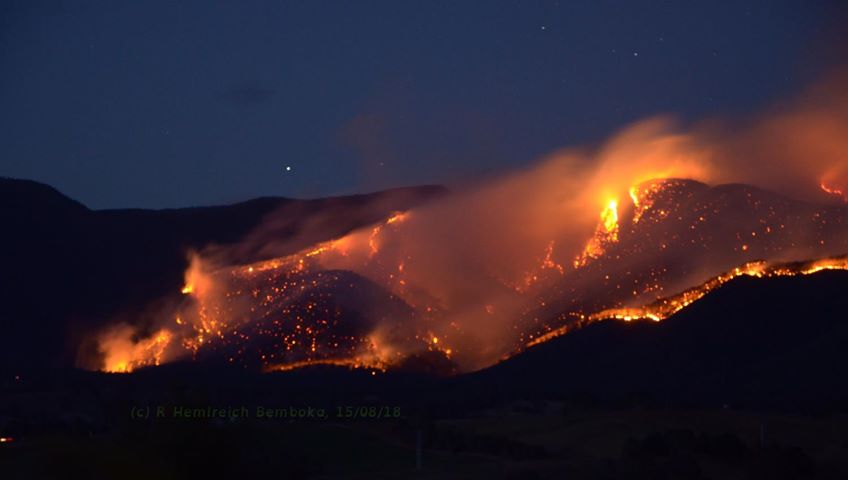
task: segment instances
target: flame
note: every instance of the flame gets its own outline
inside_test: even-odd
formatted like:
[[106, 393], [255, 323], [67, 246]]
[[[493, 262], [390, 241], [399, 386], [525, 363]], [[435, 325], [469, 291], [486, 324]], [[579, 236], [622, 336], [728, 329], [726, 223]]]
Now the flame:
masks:
[[386, 224], [392, 224], [396, 223], [401, 222], [407, 219], [409, 214], [408, 212], [397, 212], [385, 221]]
[[127, 373], [139, 368], [147, 366], [157, 366], [162, 363], [164, 353], [172, 339], [172, 333], [166, 329], [160, 330], [148, 339], [133, 340], [134, 330], [126, 324], [107, 333], [101, 338], [100, 347], [104, 354], [104, 360], [103, 371], [113, 373]]
[[629, 193], [634, 209], [633, 217], [632, 221], [634, 225], [639, 223], [644, 214], [652, 210], [656, 194], [660, 192], [663, 187], [662, 182], [652, 181], [647, 181], [630, 187]]
[[607, 234], [615, 235], [618, 230], [617, 200], [613, 199], [608, 202], [608, 203], [601, 215], [602, 223]]
[[843, 190], [829, 185], [824, 182], [821, 182], [820, 185], [821, 190], [828, 194], [838, 197], [845, 202], [848, 202], [848, 195]]
[[603, 255], [609, 245], [618, 241], [619, 226], [618, 223], [619, 218], [618, 213], [618, 201], [615, 199], [609, 199], [600, 214], [600, 221], [593, 236], [586, 245], [582, 253], [573, 262], [575, 269], [587, 265], [591, 260], [596, 259]]

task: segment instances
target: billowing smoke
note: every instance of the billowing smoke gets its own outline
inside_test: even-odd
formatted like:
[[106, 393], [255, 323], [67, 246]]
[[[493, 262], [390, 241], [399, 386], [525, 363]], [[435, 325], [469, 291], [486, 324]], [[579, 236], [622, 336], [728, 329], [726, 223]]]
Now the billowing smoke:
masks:
[[175, 359], [216, 357], [275, 370], [313, 363], [333, 363], [381, 368], [404, 364], [411, 356], [430, 355], [465, 371], [484, 367], [565, 326], [580, 322], [605, 309], [646, 305], [753, 260], [785, 262], [848, 254], [848, 95], [848, 77], [841, 74], [753, 120], [730, 122], [712, 121], [683, 129], [668, 117], [651, 118], [631, 125], [597, 148], [565, 149], [541, 159], [534, 167], [479, 184], [455, 189], [451, 195], [358, 229], [331, 242], [313, 243], [328, 222], [318, 214], [291, 240], [279, 241], [279, 225], [287, 225], [284, 211], [237, 244], [211, 248], [194, 254], [186, 275], [185, 299], [177, 309], [161, 313], [161, 323], [142, 338], [126, 324], [104, 333], [101, 343], [107, 370], [122, 371]]

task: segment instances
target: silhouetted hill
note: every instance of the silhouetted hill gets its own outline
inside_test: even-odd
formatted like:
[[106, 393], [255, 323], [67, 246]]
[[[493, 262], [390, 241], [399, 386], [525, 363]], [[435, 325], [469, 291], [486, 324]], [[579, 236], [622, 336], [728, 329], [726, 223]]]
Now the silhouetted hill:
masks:
[[769, 405], [792, 408], [796, 406], [830, 407], [848, 402], [848, 385], [841, 381], [848, 373], [848, 355], [843, 347], [848, 340], [848, 324], [845, 313], [848, 309], [848, 271], [826, 271], [807, 276], [764, 278], [739, 277], [662, 322], [643, 321], [627, 322], [612, 320], [599, 322], [537, 346], [517, 356], [462, 380], [477, 388], [493, 391], [509, 391], [513, 395], [587, 395], [606, 399], [640, 398], [650, 402], [680, 404], [730, 405], [736, 407]]
[[0, 210], [4, 218], [17, 216], [24, 217], [32, 217], [39, 213], [54, 214], [58, 212], [69, 214], [78, 214], [88, 211], [86, 207], [64, 195], [51, 186], [28, 180], [23, 180], [0, 177]]
[[[311, 200], [261, 198], [232, 205], [159, 210], [91, 210], [48, 186], [30, 181], [2, 178], [0, 182], [0, 262], [3, 272], [0, 282], [0, 323], [4, 329], [0, 341], [0, 364], [7, 368], [70, 365], [73, 361], [72, 346], [79, 344], [79, 336], [125, 307], [144, 305], [181, 288], [188, 252], [216, 244], [228, 244], [246, 237], [262, 224], [270, 222], [275, 240], [285, 241], [301, 230], [301, 226], [319, 217], [323, 221], [301, 242], [327, 240], [386, 217], [395, 211], [404, 210], [444, 192], [443, 187], [431, 186], [403, 188], [363, 195]], [[248, 257], [261, 256], [262, 252], [243, 252]], [[295, 241], [290, 244], [294, 252], [300, 245]]]

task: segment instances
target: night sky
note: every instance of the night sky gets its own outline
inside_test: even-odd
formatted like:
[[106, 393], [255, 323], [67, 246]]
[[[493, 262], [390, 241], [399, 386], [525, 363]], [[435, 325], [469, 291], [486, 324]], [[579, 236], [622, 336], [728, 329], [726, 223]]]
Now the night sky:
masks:
[[46, 182], [93, 208], [140, 207], [156, 208], [227, 203], [263, 195], [311, 197], [360, 192], [405, 185], [439, 183], [452, 186], [531, 163], [540, 156], [560, 147], [597, 142], [632, 121], [655, 113], [674, 112], [685, 121], [716, 115], [743, 115], [800, 90], [840, 60], [836, 42], [847, 17], [832, 2], [794, 1], [546, 1], [305, 1], [299, 2], [83, 1], [51, 2], [25, 0], [0, 3], [0, 175]]

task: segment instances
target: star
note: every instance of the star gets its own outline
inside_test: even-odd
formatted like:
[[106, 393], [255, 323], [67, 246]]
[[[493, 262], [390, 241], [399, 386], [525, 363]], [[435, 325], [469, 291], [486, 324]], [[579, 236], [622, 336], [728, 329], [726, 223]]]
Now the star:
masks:
[[546, 26], [544, 25], [543, 25], [539, 28], [544, 31], [545, 29], [546, 31]]
[[291, 166], [287, 166], [286, 165], [285, 170], [288, 172], [292, 170], [292, 167]]

